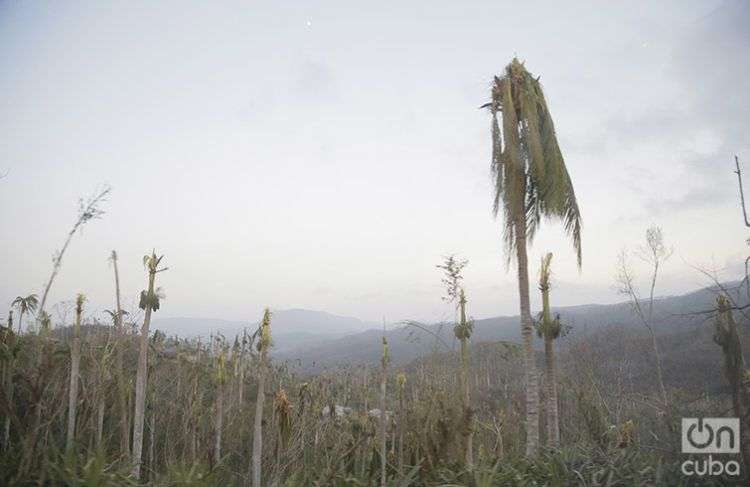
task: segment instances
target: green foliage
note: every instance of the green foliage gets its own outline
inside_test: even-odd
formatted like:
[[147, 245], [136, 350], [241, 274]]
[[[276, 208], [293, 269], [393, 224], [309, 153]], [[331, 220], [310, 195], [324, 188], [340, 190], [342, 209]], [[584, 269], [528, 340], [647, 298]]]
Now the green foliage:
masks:
[[[580, 267], [581, 261], [581, 217], [574, 191], [555, 133], [553, 121], [549, 112], [539, 79], [533, 77], [519, 60], [514, 58], [506, 68], [503, 76], [495, 77], [491, 93], [491, 102], [486, 105], [492, 114], [492, 127], [491, 132], [493, 145], [491, 166], [495, 184], [493, 210], [496, 216], [502, 210], [504, 217], [504, 237], [508, 258], [512, 256], [516, 243], [517, 232], [524, 229], [527, 235], [520, 236], [532, 242], [543, 217], [557, 218], [562, 220], [565, 230], [572, 238]], [[520, 220], [525, 220], [525, 228], [516, 226]], [[498, 121], [498, 113], [502, 114], [502, 131]]]

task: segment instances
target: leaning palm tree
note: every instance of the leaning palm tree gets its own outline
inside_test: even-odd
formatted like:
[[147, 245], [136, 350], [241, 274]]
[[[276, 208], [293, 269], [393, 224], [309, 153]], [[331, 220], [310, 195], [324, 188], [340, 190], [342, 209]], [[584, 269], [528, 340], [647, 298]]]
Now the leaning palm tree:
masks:
[[38, 304], [38, 299], [36, 294], [31, 294], [25, 297], [21, 296], [16, 297], [11, 306], [17, 308], [19, 312], [18, 327], [18, 333], [21, 334], [22, 330], [23, 318], [24, 314], [29, 313], [33, 313], [36, 311]]
[[560, 442], [556, 369], [556, 362], [554, 346], [554, 342], [561, 334], [562, 329], [559, 315], [552, 319], [551, 315], [549, 298], [550, 284], [550, 268], [552, 253], [547, 253], [541, 260], [539, 287], [542, 295], [542, 310], [537, 326], [537, 334], [544, 339], [546, 367], [546, 391], [547, 435], [549, 446], [557, 448]]
[[[544, 217], [562, 219], [566, 233], [572, 237], [579, 267], [581, 263], [581, 217], [571, 181], [555, 133], [554, 127], [539, 80], [533, 77], [515, 57], [502, 75], [494, 78], [490, 102], [483, 106], [490, 109], [492, 117], [492, 155], [491, 168], [494, 181], [494, 195], [493, 214], [503, 213], [503, 237], [509, 264], [514, 252], [517, 263], [521, 322], [524, 350], [526, 405], [526, 455], [533, 455], [538, 451], [539, 435], [538, 408], [539, 396], [536, 367], [533, 348], [533, 327], [530, 309], [527, 246], [533, 239]], [[502, 115], [502, 131], [498, 120], [498, 114]]]
[[92, 220], [101, 218], [105, 212], [99, 206], [105, 202], [111, 190], [110, 186], [105, 186], [99, 190], [90, 198], [85, 203], [83, 199], [79, 200], [79, 207], [78, 216], [74, 224], [68, 233], [61, 249], [55, 252], [52, 259], [53, 265], [52, 272], [44, 288], [39, 308], [40, 311], [44, 311], [48, 295], [52, 285], [62, 265], [62, 260], [69, 245], [74, 235], [82, 229], [85, 224]]
[[146, 392], [148, 364], [148, 337], [152, 311], [157, 311], [160, 307], [161, 294], [159, 289], [155, 289], [155, 278], [157, 273], [167, 270], [167, 268], [158, 268], [163, 256], [157, 256], [153, 250], [151, 255], [144, 256], [143, 261], [148, 273], [148, 289], [141, 292], [139, 305], [141, 309], [145, 310], [143, 323], [139, 340], [139, 358], [136, 378], [135, 399], [135, 406], [133, 420], [132, 464], [131, 475], [136, 478], [140, 478], [141, 469]]

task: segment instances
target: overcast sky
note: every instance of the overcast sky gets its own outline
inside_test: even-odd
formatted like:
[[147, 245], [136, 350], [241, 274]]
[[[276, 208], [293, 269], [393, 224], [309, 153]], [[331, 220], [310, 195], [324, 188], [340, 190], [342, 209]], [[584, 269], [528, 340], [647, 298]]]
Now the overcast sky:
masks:
[[72, 242], [50, 297], [52, 303], [86, 293], [94, 310], [114, 306], [113, 274], [107, 258], [113, 248], [121, 255], [121, 276], [127, 307], [147, 282], [141, 256], [155, 247], [171, 270], [158, 276], [167, 298], [158, 315], [255, 319], [263, 306], [312, 308], [369, 320], [438, 319], [447, 315], [436, 265], [447, 252], [470, 259], [465, 278], [471, 314], [477, 317], [518, 313], [516, 273], [505, 268], [500, 223], [491, 216], [489, 116], [476, 108], [487, 101], [491, 79], [517, 54], [543, 84], [584, 219], [582, 273], [576, 270], [573, 250], [557, 223], [546, 225], [529, 251], [533, 279], [543, 252], [555, 252], [553, 305], [619, 301], [613, 286], [616, 258], [621, 248], [635, 249], [650, 225], [661, 225], [674, 253], [658, 286], [661, 294], [679, 293], [708, 283], [692, 266], [714, 267], [726, 278], [737, 278], [748, 250], [731, 159], [736, 152], [747, 165], [750, 184], [750, 3], [742, 1], [517, 2], [505, 1], [156, 2], [49, 2], [11, 0], [0, 2], [0, 133], [0, 203], [0, 307], [20, 294], [39, 293], [51, 269], [51, 258], [75, 219], [78, 201], [106, 182], [113, 188], [104, 219], [90, 223]]

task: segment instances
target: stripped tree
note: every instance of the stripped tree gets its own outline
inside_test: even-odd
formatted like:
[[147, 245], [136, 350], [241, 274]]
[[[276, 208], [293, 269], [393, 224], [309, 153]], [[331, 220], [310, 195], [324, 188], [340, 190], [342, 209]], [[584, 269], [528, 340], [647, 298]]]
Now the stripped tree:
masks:
[[130, 441], [129, 414], [127, 404], [127, 388], [124, 373], [124, 337], [123, 316], [127, 314], [121, 307], [121, 298], [118, 265], [118, 256], [115, 250], [112, 250], [110, 257], [114, 270], [115, 290], [115, 301], [116, 307], [113, 313], [110, 313], [115, 328], [116, 372], [117, 389], [119, 408], [120, 432], [120, 446], [121, 454], [128, 456], [130, 448]]
[[254, 423], [252, 458], [252, 487], [261, 487], [261, 466], [263, 442], [262, 435], [262, 430], [263, 412], [265, 397], [265, 383], [268, 365], [268, 350], [272, 344], [270, 324], [271, 325], [271, 311], [266, 307], [260, 327], [260, 337], [257, 346], [259, 354], [258, 379], [258, 385]]
[[135, 406], [133, 422], [132, 464], [131, 475], [136, 478], [140, 478], [141, 470], [146, 392], [148, 369], [148, 351], [149, 347], [148, 338], [152, 312], [158, 311], [160, 307], [160, 301], [163, 297], [159, 289], [155, 289], [155, 282], [156, 274], [167, 270], [167, 268], [159, 268], [160, 263], [164, 256], [157, 256], [153, 250], [151, 255], [144, 256], [143, 261], [148, 273], [148, 289], [141, 292], [139, 307], [145, 311], [143, 323], [139, 339], [139, 358], [136, 378], [135, 397]]
[[557, 375], [554, 342], [561, 334], [561, 325], [559, 315], [553, 319], [551, 315], [549, 294], [550, 290], [550, 268], [552, 253], [547, 253], [541, 260], [539, 287], [542, 295], [542, 309], [537, 325], [537, 332], [539, 337], [543, 338], [544, 342], [546, 365], [546, 391], [547, 435], [549, 447], [557, 448], [560, 443], [560, 437], [558, 407]]
[[460, 341], [460, 382], [462, 402], [462, 416], [463, 420], [462, 429], [464, 461], [467, 466], [471, 466], [473, 462], [473, 438], [474, 434], [473, 421], [473, 412], [471, 402], [469, 340], [473, 331], [473, 322], [467, 319], [466, 310], [467, 301], [465, 296], [465, 292], [461, 284], [463, 268], [469, 263], [465, 260], [458, 260], [452, 255], [445, 258], [444, 264], [436, 266], [443, 270], [445, 275], [442, 281], [446, 288], [446, 295], [442, 299], [454, 305], [459, 316], [454, 326], [454, 336]]
[[74, 334], [71, 349], [71, 363], [68, 404], [68, 415], [66, 445], [66, 451], [71, 452], [74, 445], [79, 382], [80, 376], [80, 360], [81, 350], [80, 331], [83, 308], [85, 297], [83, 294], [78, 294], [76, 300], [76, 316], [74, 328]]

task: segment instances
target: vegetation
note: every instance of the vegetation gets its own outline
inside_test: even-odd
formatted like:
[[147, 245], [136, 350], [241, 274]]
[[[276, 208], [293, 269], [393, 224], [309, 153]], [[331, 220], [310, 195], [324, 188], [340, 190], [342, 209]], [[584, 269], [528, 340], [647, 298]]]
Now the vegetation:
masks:
[[[155, 250], [143, 257], [147, 281], [136, 309], [122, 309], [118, 253], [111, 251], [115, 297], [105, 325], [88, 308], [83, 294], [76, 295], [73, 323], [63, 311], [53, 318], [44, 305], [70, 240], [86, 222], [103, 215], [99, 205], [109, 193], [108, 187], [84, 204], [61, 250], [53, 260], [53, 269], [40, 303], [34, 293], [15, 299], [0, 333], [0, 410], [4, 424], [0, 472], [0, 485], [225, 486], [535, 486], [742, 485], [750, 468], [750, 377], [744, 357], [743, 330], [747, 323], [739, 290], [721, 288], [714, 308], [704, 314], [714, 320], [709, 341], [721, 358], [712, 366], [724, 374], [724, 387], [680, 384], [668, 359], [678, 349], [660, 336], [655, 289], [661, 267], [670, 255], [659, 226], [646, 231], [646, 245], [638, 254], [650, 266], [648, 298], [642, 299], [625, 252], [618, 263], [616, 281], [638, 320], [642, 335], [628, 335], [614, 326], [595, 333], [572, 334], [552, 307], [552, 252], [542, 256], [539, 277], [542, 310], [532, 319], [527, 249], [544, 217], [561, 219], [581, 265], [581, 216], [539, 81], [515, 58], [494, 81], [491, 100], [494, 191], [494, 213], [502, 212], [507, 259], [517, 262], [522, 343], [477, 340], [478, 328], [470, 316], [463, 271], [469, 262], [450, 255], [439, 265], [445, 296], [454, 313], [446, 339], [415, 321], [407, 324], [435, 338], [435, 349], [409, 362], [395, 362], [386, 333], [371, 340], [379, 355], [371, 364], [346, 364], [310, 375], [273, 355], [272, 312], [266, 307], [260, 320], [236, 336], [187, 339], [151, 329], [151, 316], [162, 308], [164, 297], [156, 276], [167, 269]], [[743, 476], [686, 477], [680, 466], [685, 459], [676, 434], [681, 417], [722, 417], [731, 409], [742, 425]], [[23, 317], [35, 314], [37, 326], [22, 328]], [[542, 353], [534, 347], [534, 328], [544, 344]]]

